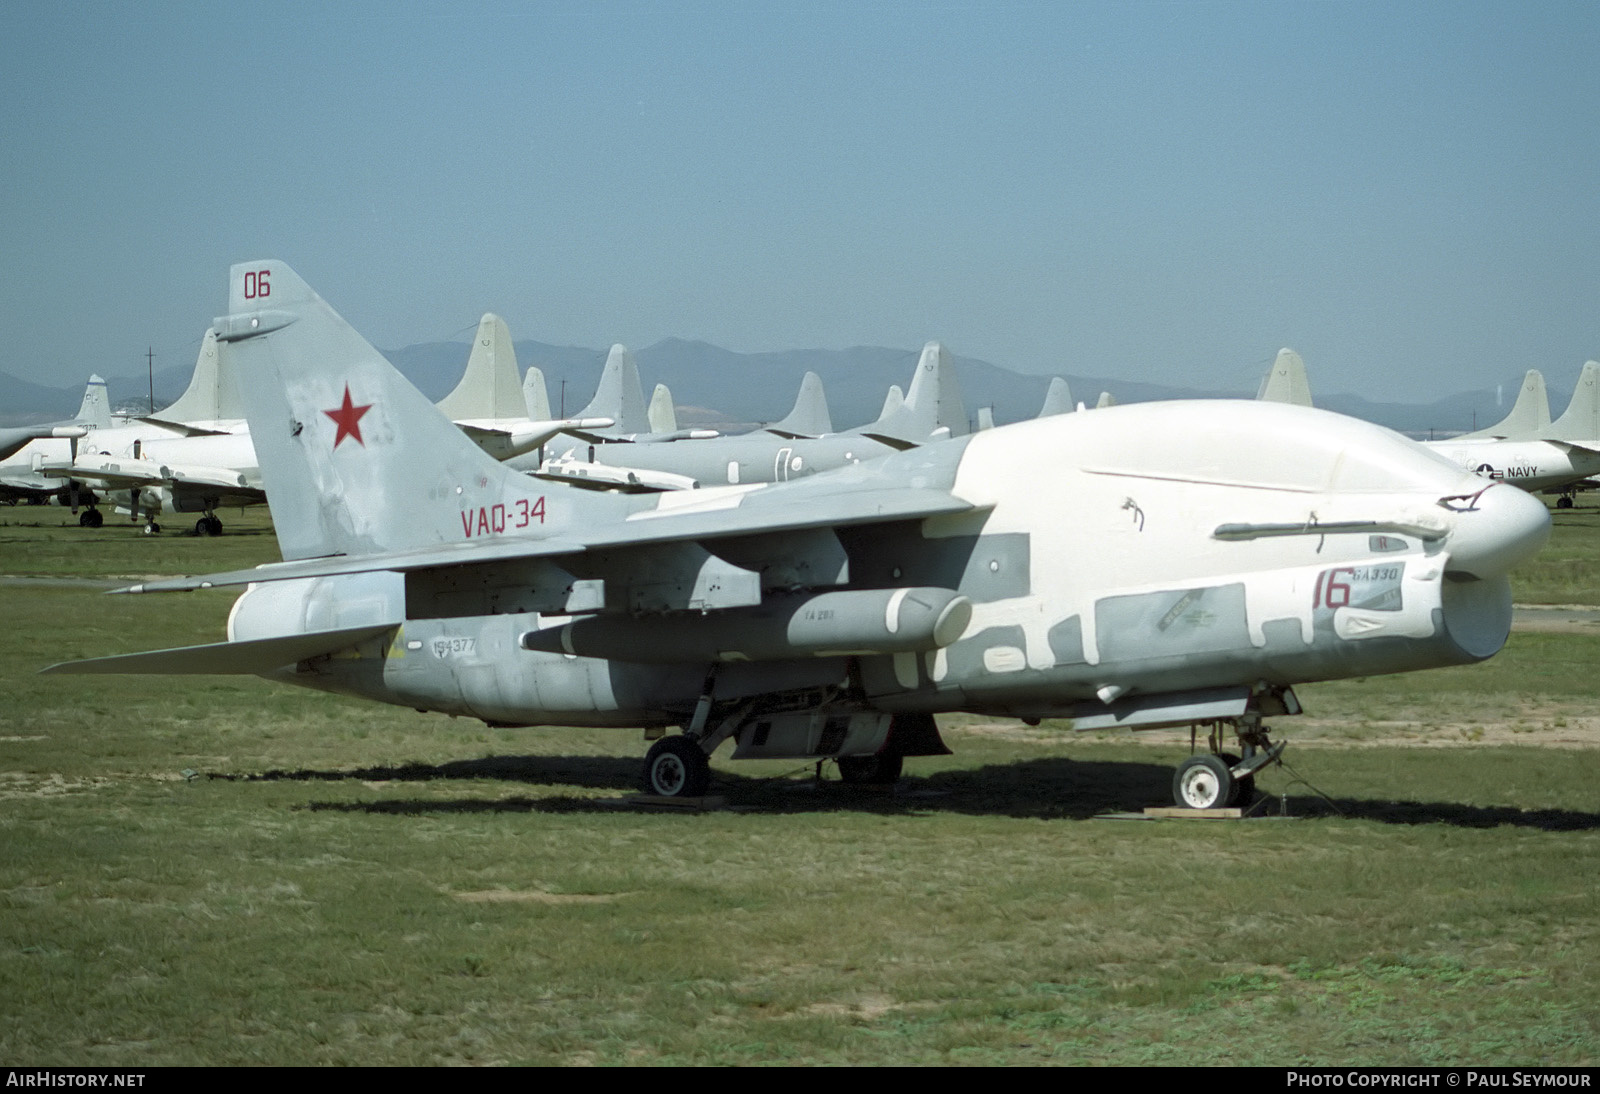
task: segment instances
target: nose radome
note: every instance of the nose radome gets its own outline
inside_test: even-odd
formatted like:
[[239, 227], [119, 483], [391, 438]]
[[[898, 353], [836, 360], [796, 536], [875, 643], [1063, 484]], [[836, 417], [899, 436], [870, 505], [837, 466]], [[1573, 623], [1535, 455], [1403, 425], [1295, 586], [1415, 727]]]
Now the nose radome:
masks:
[[1548, 509], [1540, 500], [1518, 488], [1505, 484], [1495, 484], [1484, 490], [1470, 506], [1454, 512], [1454, 526], [1447, 543], [1448, 571], [1466, 573], [1479, 578], [1491, 578], [1505, 574], [1515, 565], [1537, 552], [1548, 539], [1551, 524]]

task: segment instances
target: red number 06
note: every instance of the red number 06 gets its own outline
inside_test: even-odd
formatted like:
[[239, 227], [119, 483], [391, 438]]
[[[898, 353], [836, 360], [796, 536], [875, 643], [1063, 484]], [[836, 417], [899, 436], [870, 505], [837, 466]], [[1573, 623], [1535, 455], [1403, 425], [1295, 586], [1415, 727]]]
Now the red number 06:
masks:
[[264, 270], [257, 271], [247, 271], [244, 276], [244, 297], [248, 299], [263, 298], [270, 296], [269, 274], [270, 270]]

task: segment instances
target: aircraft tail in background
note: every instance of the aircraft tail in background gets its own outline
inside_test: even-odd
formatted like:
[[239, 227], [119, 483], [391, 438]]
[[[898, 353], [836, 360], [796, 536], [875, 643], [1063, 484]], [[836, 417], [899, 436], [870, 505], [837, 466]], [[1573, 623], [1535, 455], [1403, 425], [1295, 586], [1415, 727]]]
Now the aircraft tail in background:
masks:
[[530, 365], [522, 382], [523, 401], [527, 417], [535, 421], [545, 421], [553, 418], [543, 372], [538, 368]]
[[1264, 376], [1257, 395], [1258, 400], [1291, 404], [1309, 407], [1313, 405], [1306, 368], [1302, 357], [1292, 349], [1282, 348], [1278, 353], [1272, 366]]
[[649, 431], [654, 434], [673, 434], [679, 431], [674, 401], [669, 388], [664, 384], [656, 384], [647, 412]]
[[1567, 408], [1560, 418], [1538, 433], [1540, 439], [1560, 440], [1591, 445], [1600, 440], [1600, 362], [1590, 361], [1584, 365]]
[[524, 416], [525, 406], [514, 349], [507, 324], [499, 315], [487, 313], [482, 316], [463, 376], [454, 389], [436, 405], [451, 420], [489, 419], [519, 419]]
[[968, 431], [966, 411], [949, 353], [938, 341], [930, 341], [923, 349], [910, 386], [901, 405], [891, 408], [895, 389], [891, 388], [884, 414], [875, 422], [852, 431], [900, 448], [910, 447], [946, 437], [965, 435]]
[[225, 357], [219, 346], [215, 331], [208, 329], [203, 338], [190, 384], [180, 398], [155, 415], [160, 421], [184, 424], [199, 422], [230, 421], [245, 418], [237, 369]]
[[85, 389], [84, 396], [73, 423], [95, 428], [110, 428], [112, 424], [111, 409], [106, 381], [98, 375], [91, 375]]
[[593, 400], [575, 417], [582, 418], [612, 418], [616, 423], [616, 431], [622, 434], [645, 434], [651, 431], [635, 358], [622, 344], [615, 344], [610, 350]]
[[1545, 381], [1539, 370], [1529, 370], [1526, 374], [1513, 407], [1503, 420], [1488, 428], [1459, 435], [1455, 440], [1472, 439], [1496, 439], [1516, 441], [1525, 441], [1543, 437], [1552, 426]]
[[785, 418], [766, 427], [767, 431], [790, 438], [816, 438], [833, 432], [831, 417], [821, 379], [815, 372], [807, 371], [803, 378], [793, 408]]
[[1052, 377], [1042, 406], [1036, 417], [1045, 418], [1064, 413], [1070, 412], [1075, 409], [1067, 379], [1060, 377]]

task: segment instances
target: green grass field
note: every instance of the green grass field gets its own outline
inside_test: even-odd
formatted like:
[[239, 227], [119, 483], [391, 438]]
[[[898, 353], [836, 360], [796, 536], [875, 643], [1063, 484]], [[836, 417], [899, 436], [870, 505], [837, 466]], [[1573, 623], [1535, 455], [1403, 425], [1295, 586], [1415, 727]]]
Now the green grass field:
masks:
[[[1282, 721], [1292, 770], [1263, 773], [1262, 789], [1289, 795], [1294, 820], [1121, 822], [1097, 814], [1165, 801], [1184, 735], [1078, 737], [1057, 727], [945, 719], [952, 757], [914, 761], [893, 795], [816, 783], [807, 767], [712, 761], [726, 809], [695, 815], [625, 808], [645, 745], [634, 731], [508, 730], [300, 691], [249, 678], [37, 677], [56, 660], [221, 639], [228, 593], [109, 598], [81, 582], [0, 584], [0, 799], [0, 1057], [13, 1064], [534, 1063], [1594, 1064], [1600, 1056], [1600, 830], [1599, 635], [1520, 634], [1484, 666], [1300, 688], [1309, 717]], [[231, 534], [218, 539], [61, 525], [61, 510], [0, 509], [0, 574], [87, 578], [228, 569], [276, 557], [263, 514], [223, 515]], [[1578, 509], [1517, 589], [1519, 601], [1593, 604], [1595, 510]]]

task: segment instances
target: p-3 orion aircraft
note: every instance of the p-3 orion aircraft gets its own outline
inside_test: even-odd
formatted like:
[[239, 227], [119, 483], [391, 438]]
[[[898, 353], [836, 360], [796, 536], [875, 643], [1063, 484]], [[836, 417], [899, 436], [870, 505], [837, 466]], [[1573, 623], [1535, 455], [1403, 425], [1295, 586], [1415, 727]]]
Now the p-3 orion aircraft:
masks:
[[731, 740], [734, 757], [834, 759], [847, 781], [892, 781], [904, 757], [945, 751], [932, 715], [957, 711], [1024, 719], [1067, 718], [1078, 728], [1207, 726], [1212, 749], [1187, 758], [1173, 780], [1178, 802], [1198, 808], [1225, 805], [1252, 791], [1254, 773], [1278, 754], [1263, 719], [1299, 713], [1294, 684], [1480, 661], [1502, 648], [1512, 619], [1507, 571], [1540, 547], [1550, 527], [1546, 507], [1520, 490], [1480, 479], [1392, 431], [1312, 408], [1251, 401], [1144, 403], [1020, 422], [794, 481], [640, 495], [603, 493], [534, 479], [502, 466], [466, 438], [283, 262], [256, 261], [231, 268], [229, 311], [214, 327], [234, 355], [283, 561], [244, 571], [147, 582], [129, 593], [244, 585], [229, 617], [227, 642], [56, 665], [47, 672], [241, 673], [504, 725], [681, 726], [649, 748], [642, 782], [655, 795], [702, 795], [712, 750]]

